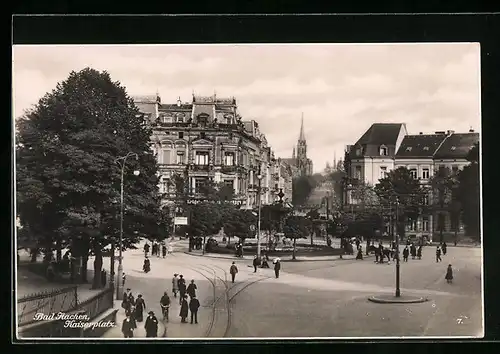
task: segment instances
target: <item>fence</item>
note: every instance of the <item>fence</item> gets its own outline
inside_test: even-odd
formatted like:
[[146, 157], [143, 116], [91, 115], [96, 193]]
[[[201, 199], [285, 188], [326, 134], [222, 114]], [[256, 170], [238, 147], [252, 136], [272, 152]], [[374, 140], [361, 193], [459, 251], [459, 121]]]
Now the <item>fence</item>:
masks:
[[100, 315], [107, 310], [113, 307], [114, 289], [109, 287], [103, 291], [91, 298], [79, 304], [77, 310], [79, 312], [84, 312], [91, 320], [95, 318]]
[[71, 311], [77, 308], [78, 304], [77, 290], [77, 286], [73, 286], [53, 291], [49, 291], [27, 296], [17, 300], [18, 312], [18, 326], [27, 325], [36, 322], [35, 315], [39, 313], [47, 315], [52, 313], [65, 312]]

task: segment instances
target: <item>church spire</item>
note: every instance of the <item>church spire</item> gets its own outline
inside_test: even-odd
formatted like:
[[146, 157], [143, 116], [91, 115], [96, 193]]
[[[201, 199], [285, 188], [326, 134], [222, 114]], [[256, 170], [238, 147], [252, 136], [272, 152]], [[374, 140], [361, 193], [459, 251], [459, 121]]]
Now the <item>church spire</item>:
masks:
[[295, 147], [293, 147], [292, 158], [295, 159], [296, 157], [296, 152]]
[[304, 126], [303, 121], [304, 117], [303, 119], [303, 114], [302, 112], [301, 122], [301, 126], [300, 130], [299, 141], [305, 141]]

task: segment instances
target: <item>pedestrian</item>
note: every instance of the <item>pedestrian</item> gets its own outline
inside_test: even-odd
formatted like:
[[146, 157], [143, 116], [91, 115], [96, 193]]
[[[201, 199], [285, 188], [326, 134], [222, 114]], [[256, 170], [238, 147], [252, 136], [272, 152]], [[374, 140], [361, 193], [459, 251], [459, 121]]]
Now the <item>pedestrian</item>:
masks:
[[438, 262], [442, 261], [441, 258], [441, 250], [439, 246], [437, 246], [436, 251], [436, 262]]
[[180, 296], [180, 306], [182, 303], [182, 301], [186, 293], [186, 288], [185, 279], [184, 279], [182, 274], [178, 276], [180, 277], [179, 278], [177, 282]]
[[173, 247], [170, 243], [168, 246], [168, 254], [173, 254]]
[[189, 323], [193, 324], [193, 318], [196, 325], [197, 323], [198, 325], [197, 313], [200, 306], [200, 303], [198, 299], [194, 296], [192, 296], [190, 301], [189, 304], [189, 308], [191, 312], [191, 322]]
[[167, 248], [165, 244], [163, 244], [162, 247], [162, 254], [163, 258], [165, 258], [167, 253]]
[[143, 312], [146, 308], [146, 305], [144, 299], [143, 299], [141, 294], [139, 294], [135, 303], [135, 316], [134, 316], [138, 323], [143, 321]]
[[446, 242], [443, 242], [442, 247], [442, 251], [443, 255], [446, 255], [447, 251], [447, 246]]
[[422, 256], [422, 250], [423, 246], [421, 245], [420, 245], [417, 251], [417, 256], [418, 260], [421, 260]]
[[275, 258], [274, 265], [274, 269], [276, 278], [279, 278], [279, 275], [281, 267], [280, 259], [278, 257], [276, 260]]
[[403, 251], [403, 258], [404, 262], [408, 262], [409, 252], [408, 246], [405, 246], [405, 247]]
[[360, 244], [358, 247], [358, 252], [356, 258], [356, 260], [363, 260], [362, 247]]
[[144, 246], [144, 250], [145, 256], [147, 256], [149, 252], [150, 247], [148, 243], [147, 242]]
[[255, 255], [253, 261], [254, 273], [258, 272], [257, 271], [257, 267], [259, 266], [259, 260], [257, 255]]
[[377, 248], [375, 248], [375, 263], [379, 263], [380, 254], [380, 250], [377, 246]]
[[385, 254], [384, 253], [384, 248], [382, 244], [383, 243], [379, 243], [378, 250], [379, 248], [379, 263], [382, 264], [384, 263]]
[[412, 242], [410, 248], [410, 253], [412, 257], [412, 259], [415, 259], [416, 255], [416, 247]]
[[232, 283], [236, 282], [235, 281], [235, 277], [238, 272], [238, 270], [237, 266], [236, 266], [234, 261], [233, 261], [231, 266], [230, 268], [230, 272], [232, 280]]
[[187, 322], [186, 319], [188, 315], [188, 308], [187, 295], [183, 295], [185, 296], [181, 297], [181, 301], [180, 305], [181, 305], [179, 316], [181, 317], [181, 323], [185, 323]]
[[196, 295], [197, 286], [196, 285], [194, 282], [194, 280], [191, 280], [191, 282], [187, 287], [186, 292], [189, 296], [191, 298], [195, 297]]
[[122, 287], [124, 287], [126, 279], [126, 276], [124, 272], [122, 275]]
[[144, 329], [145, 327], [146, 333], [146, 337], [157, 337], [158, 335], [158, 320], [155, 315], [153, 311], [149, 311], [148, 316], [146, 319]]
[[156, 255], [156, 253], [157, 247], [156, 242], [153, 241], [151, 249], [152, 249], [151, 254], [152, 256]]
[[150, 261], [148, 257], [146, 255], [146, 258], [144, 260], [143, 266], [143, 270], [146, 274], [147, 273], [151, 270], [150, 264]]
[[131, 295], [131, 289], [129, 288], [127, 288], [123, 295], [122, 303], [121, 305], [125, 312], [126, 314], [129, 310], [130, 311], [131, 304], [129, 300], [129, 296]]
[[359, 238], [356, 238], [355, 244], [356, 242], [356, 247], [358, 250], [360, 246], [360, 242]]
[[125, 338], [133, 338], [133, 332], [136, 327], [136, 324], [134, 320], [131, 316], [130, 314], [127, 314], [125, 319], [123, 321], [121, 330]]
[[178, 277], [177, 279], [178, 274], [176, 273], [174, 273], [174, 277], [172, 279], [172, 291], [175, 299], [177, 296], [177, 292], [179, 291], [178, 282]]
[[163, 320], [169, 321], [169, 309], [171, 302], [171, 301], [168, 295], [167, 291], [165, 291], [163, 296], [161, 297], [160, 301], [160, 305], [162, 309]]
[[453, 273], [452, 266], [450, 263], [447, 268], [445, 279], [447, 280], [447, 283], [452, 283], [453, 277]]

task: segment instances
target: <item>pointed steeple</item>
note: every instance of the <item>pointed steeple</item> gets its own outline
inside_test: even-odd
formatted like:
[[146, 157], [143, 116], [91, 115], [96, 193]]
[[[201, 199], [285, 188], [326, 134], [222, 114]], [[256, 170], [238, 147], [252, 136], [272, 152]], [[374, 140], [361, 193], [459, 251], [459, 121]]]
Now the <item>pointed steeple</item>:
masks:
[[299, 141], [305, 141], [304, 126], [303, 119], [304, 121], [303, 114], [302, 112], [301, 122], [301, 126], [300, 130]]

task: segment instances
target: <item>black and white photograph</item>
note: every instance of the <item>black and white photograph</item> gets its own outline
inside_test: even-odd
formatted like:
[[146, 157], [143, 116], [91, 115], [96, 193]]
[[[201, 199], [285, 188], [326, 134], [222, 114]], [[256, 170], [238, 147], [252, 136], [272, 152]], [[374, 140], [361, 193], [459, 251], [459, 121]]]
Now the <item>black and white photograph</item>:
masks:
[[473, 42], [427, 43], [402, 43], [85, 45], [13, 45], [12, 50], [15, 251], [16, 331], [18, 339], [166, 340], [299, 339], [483, 338], [484, 321], [481, 174], [481, 44]]

